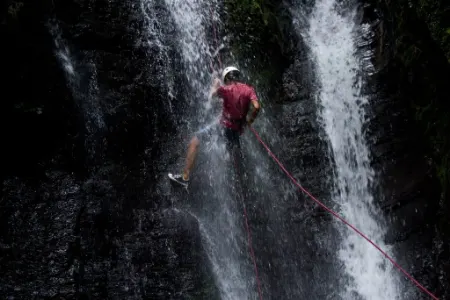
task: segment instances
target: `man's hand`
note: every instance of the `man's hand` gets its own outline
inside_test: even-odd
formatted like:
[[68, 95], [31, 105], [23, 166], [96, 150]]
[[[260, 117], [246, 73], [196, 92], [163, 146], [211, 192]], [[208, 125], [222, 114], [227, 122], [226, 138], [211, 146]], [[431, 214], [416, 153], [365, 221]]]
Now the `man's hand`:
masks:
[[217, 92], [217, 91], [219, 88], [221, 84], [221, 82], [219, 78], [214, 78], [213, 81], [213, 83], [210, 90], [210, 95], [212, 96], [216, 96]]
[[216, 77], [217, 78], [214, 78], [213, 82], [213, 86], [217, 88], [219, 87], [221, 83], [220, 79]]
[[250, 103], [252, 104], [251, 107], [250, 112], [247, 116], [247, 124], [250, 125], [253, 123], [256, 118], [258, 114], [260, 109], [260, 105], [256, 98]]

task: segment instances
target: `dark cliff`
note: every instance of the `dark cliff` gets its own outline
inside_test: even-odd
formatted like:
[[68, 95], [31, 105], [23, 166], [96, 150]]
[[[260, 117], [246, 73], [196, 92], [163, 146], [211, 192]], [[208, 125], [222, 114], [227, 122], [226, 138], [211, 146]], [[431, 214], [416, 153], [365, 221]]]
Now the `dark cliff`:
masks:
[[[185, 104], [174, 106], [170, 113], [164, 104], [166, 95], [165, 76], [173, 77], [177, 86], [184, 86], [180, 59], [172, 44], [174, 28], [162, 25], [171, 60], [165, 60], [157, 48], [147, 44], [146, 21], [137, 4], [120, 1], [37, 1], [33, 2], [5, 1], [1, 13], [1, 38], [6, 50], [1, 59], [5, 77], [1, 107], [2, 155], [0, 214], [0, 265], [0, 294], [15, 297], [98, 299], [106, 298], [183, 299], [216, 299], [217, 294], [201, 243], [197, 221], [189, 216], [172, 215], [163, 209], [172, 206], [169, 197], [161, 194], [155, 183], [164, 169], [162, 144], [176, 131]], [[380, 171], [381, 205], [396, 224], [386, 239], [395, 245], [400, 262], [420, 281], [439, 295], [448, 295], [449, 253], [449, 155], [448, 130], [449, 66], [448, 9], [436, 3], [370, 0], [365, 8], [365, 20], [373, 23], [376, 74], [371, 78], [373, 110], [368, 136], [374, 155], [374, 168]], [[314, 99], [310, 97], [314, 90], [313, 69], [304, 43], [295, 31], [287, 5], [310, 5], [310, 1], [226, 1], [223, 10], [224, 32], [235, 36], [230, 45], [240, 60], [248, 64], [248, 71], [268, 96], [263, 102], [266, 116], [281, 133], [270, 131], [263, 137], [273, 144], [284, 146], [274, 150], [308, 189], [321, 200], [328, 198], [330, 166], [326, 162], [326, 145], [319, 135]], [[273, 294], [285, 299], [295, 296], [277, 280], [283, 278], [287, 285], [298, 286], [298, 271], [312, 279], [308, 289], [301, 289], [305, 297], [314, 294], [320, 299], [333, 293], [333, 287], [321, 284], [337, 281], [329, 270], [335, 267], [332, 240], [322, 249], [316, 240], [329, 240], [329, 220], [301, 194], [280, 195], [277, 186], [287, 185], [285, 176], [274, 172], [273, 193], [266, 195], [255, 192], [248, 202], [250, 221], [263, 278]], [[55, 38], [70, 49], [79, 80], [69, 80], [58, 58]], [[151, 8], [155, 14], [169, 18], [168, 10], [161, 4]], [[268, 231], [272, 215], [283, 221], [282, 227]], [[261, 149], [265, 167], [277, 168]], [[183, 101], [183, 88], [178, 88], [174, 97]], [[83, 107], [81, 103], [86, 100], [94, 106]], [[296, 201], [281, 201], [285, 195]], [[273, 199], [280, 200], [275, 209], [272, 205]], [[293, 263], [285, 259], [291, 257], [299, 258]], [[224, 61], [231, 62], [231, 58], [224, 55]]]
[[388, 242], [397, 246], [397, 256], [402, 264], [409, 267], [413, 274], [444, 299], [449, 291], [448, 277], [450, 273], [450, 224], [448, 216], [450, 212], [449, 178], [450, 170], [449, 160], [450, 150], [449, 138], [450, 112], [450, 66], [449, 62], [450, 40], [448, 33], [450, 25], [450, 6], [443, 1], [367, 1], [366, 12], [366, 21], [373, 24], [375, 36], [372, 46], [375, 51], [374, 62], [377, 72], [372, 79], [375, 96], [373, 101], [374, 113], [369, 132], [370, 140], [373, 147], [375, 169], [380, 170], [379, 176], [384, 196], [381, 204], [396, 226], [389, 231]]
[[[160, 70], [168, 66], [158, 59], [158, 49], [147, 48], [146, 24], [139, 7], [122, 1], [35, 1], [31, 2], [7, 1], [2, 6], [0, 28], [4, 51], [1, 60], [3, 74], [1, 110], [2, 149], [0, 220], [0, 255], [1, 273], [0, 295], [20, 299], [97, 299], [116, 298], [179, 299], [180, 294], [190, 297], [211, 298], [215, 292], [210, 286], [210, 276], [201, 246], [196, 221], [188, 217], [165, 215], [161, 208], [171, 206], [165, 197], [158, 196], [154, 182], [160, 154], [159, 141], [167, 138], [174, 129], [175, 122], [163, 104], [165, 92]], [[58, 58], [70, 54], [72, 72], [66, 72]], [[156, 13], [169, 14], [159, 7]], [[172, 63], [178, 64], [174, 53]]]

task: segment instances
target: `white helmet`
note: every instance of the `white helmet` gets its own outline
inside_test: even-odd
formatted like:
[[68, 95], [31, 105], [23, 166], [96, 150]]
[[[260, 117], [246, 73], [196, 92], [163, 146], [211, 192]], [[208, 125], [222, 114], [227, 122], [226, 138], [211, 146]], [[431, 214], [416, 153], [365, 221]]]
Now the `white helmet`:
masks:
[[228, 67], [227, 67], [223, 70], [222, 75], [222, 82], [226, 81], [225, 80], [226, 75], [230, 72], [234, 71], [241, 72], [236, 67], [230, 66]]

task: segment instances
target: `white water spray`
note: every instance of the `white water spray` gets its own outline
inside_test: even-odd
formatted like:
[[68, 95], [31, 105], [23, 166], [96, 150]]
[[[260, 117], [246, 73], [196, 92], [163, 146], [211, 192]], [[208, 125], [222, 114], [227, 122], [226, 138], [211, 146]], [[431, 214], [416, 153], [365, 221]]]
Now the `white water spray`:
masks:
[[[202, 237], [222, 299], [250, 299], [249, 285], [244, 274], [246, 270], [245, 263], [241, 263], [242, 257], [248, 260], [246, 249], [240, 249], [246, 246], [242, 240], [245, 236], [242, 232], [242, 224], [237, 221], [242, 209], [235, 206], [239, 204], [231, 195], [229, 189], [229, 180], [224, 176], [226, 165], [230, 163], [224, 145], [215, 138], [207, 143], [202, 143], [202, 153], [207, 153], [208, 159], [207, 175], [202, 177], [202, 184], [209, 187], [213, 195], [198, 195], [204, 198], [205, 203], [199, 212], [191, 212], [198, 220]], [[218, 50], [215, 41], [208, 41], [209, 26], [212, 21], [218, 23], [217, 9], [218, 3], [214, 1], [200, 0], [191, 1], [181, 0], [165, 0], [166, 5], [173, 17], [179, 34], [178, 44], [183, 58], [185, 75], [189, 85], [189, 93], [185, 96], [190, 106], [194, 108], [189, 115], [183, 116], [189, 119], [189, 136], [200, 128], [211, 124], [212, 118], [218, 118], [210, 113], [212, 106], [210, 102], [209, 89], [212, 81], [211, 66], [216, 57]], [[197, 198], [197, 202], [203, 201]], [[184, 151], [181, 155], [185, 155]]]
[[203, 121], [211, 107], [208, 87], [211, 85], [211, 66], [218, 53], [218, 45], [213, 44], [216, 42], [208, 43], [207, 32], [210, 33], [211, 28], [206, 27], [211, 22], [219, 23], [219, 19], [216, 12], [218, 5], [217, 1], [213, 1], [197, 0], [193, 1], [173, 0], [165, 0], [166, 4], [170, 11], [176, 23], [180, 38], [179, 41], [185, 65], [186, 78], [191, 86], [192, 96], [188, 96], [191, 106], [196, 106], [201, 103], [200, 112], [197, 116]]
[[97, 97], [98, 91], [96, 66], [90, 62], [91, 70], [90, 74], [80, 75], [77, 71], [75, 62], [72, 57], [69, 47], [61, 35], [61, 32], [58, 26], [53, 24], [54, 25], [49, 25], [51, 34], [54, 36], [55, 53], [65, 73], [66, 79], [72, 93], [74, 99], [79, 107], [80, 107], [85, 118], [85, 125], [88, 132], [92, 133], [99, 129], [104, 128], [105, 124], [103, 118], [103, 114], [99, 105]]
[[[361, 94], [361, 81], [356, 74], [361, 68], [360, 59], [356, 56], [357, 28], [355, 20], [356, 9], [341, 12], [335, 0], [317, 0], [309, 22], [308, 39], [315, 64], [320, 88], [317, 96], [321, 111], [321, 121], [330, 143], [330, 151], [335, 163], [335, 181], [336, 185], [334, 197], [339, 206], [341, 215], [389, 253], [391, 249], [384, 244], [383, 239], [385, 232], [380, 210], [375, 206], [370, 187], [373, 181], [374, 173], [370, 166], [370, 154], [364, 138], [363, 127], [365, 120], [364, 106], [368, 104], [368, 100]], [[341, 247], [338, 254], [345, 267], [345, 271], [349, 278], [342, 296], [345, 299], [399, 299], [399, 294], [397, 278], [392, 271], [392, 265], [371, 245], [354, 232], [345, 227], [340, 223], [336, 223], [342, 235]]]
[[168, 53], [168, 46], [164, 44], [163, 39], [165, 35], [162, 29], [164, 25], [165, 18], [161, 18], [160, 11], [161, 11], [160, 7], [162, 4], [154, 0], [141, 0], [140, 7], [144, 19], [146, 32], [145, 33], [147, 46], [151, 50], [156, 50], [156, 60], [164, 64], [153, 64], [152, 67], [156, 69], [155, 75], [160, 81], [165, 83], [165, 87], [167, 91], [168, 108], [171, 113], [173, 112], [173, 101], [176, 101], [175, 97], [174, 86], [175, 85], [174, 80], [173, 71], [171, 67], [171, 59]]

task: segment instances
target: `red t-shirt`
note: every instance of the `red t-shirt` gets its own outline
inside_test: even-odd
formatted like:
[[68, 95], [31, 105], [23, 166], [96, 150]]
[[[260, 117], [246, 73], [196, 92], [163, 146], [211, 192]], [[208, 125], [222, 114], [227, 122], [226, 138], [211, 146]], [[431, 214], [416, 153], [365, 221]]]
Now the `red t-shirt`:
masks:
[[234, 83], [224, 86], [218, 88], [217, 93], [223, 100], [223, 107], [222, 114], [220, 122], [225, 126], [234, 130], [241, 131], [245, 122], [245, 118], [249, 110], [250, 106], [251, 100], [257, 100], [256, 94], [254, 90], [251, 86], [241, 83]]

